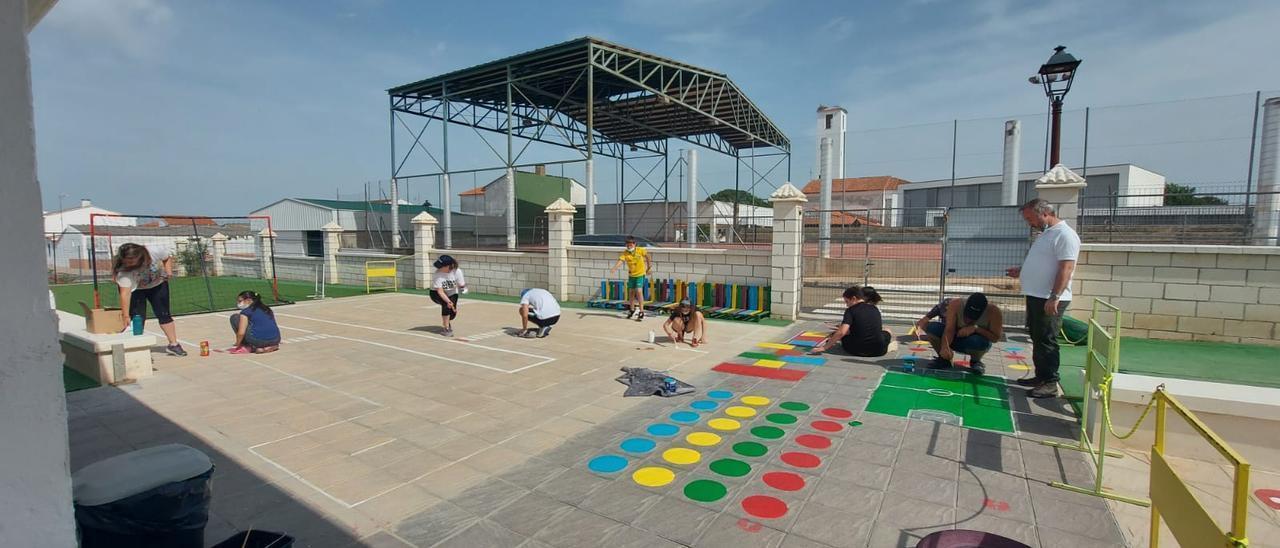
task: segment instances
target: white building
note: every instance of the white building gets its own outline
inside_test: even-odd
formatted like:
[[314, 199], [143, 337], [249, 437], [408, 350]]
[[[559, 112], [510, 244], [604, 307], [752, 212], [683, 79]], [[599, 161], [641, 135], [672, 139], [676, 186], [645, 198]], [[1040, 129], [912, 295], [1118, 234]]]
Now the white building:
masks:
[[[78, 206], [57, 211], [44, 212], [44, 234], [56, 234], [61, 232], [70, 225], [89, 225], [92, 214], [106, 215], [119, 215], [119, 213], [92, 205], [91, 201], [86, 198], [81, 200]], [[95, 220], [96, 224], [129, 226], [136, 223], [136, 219], [125, 217], [99, 217]]]

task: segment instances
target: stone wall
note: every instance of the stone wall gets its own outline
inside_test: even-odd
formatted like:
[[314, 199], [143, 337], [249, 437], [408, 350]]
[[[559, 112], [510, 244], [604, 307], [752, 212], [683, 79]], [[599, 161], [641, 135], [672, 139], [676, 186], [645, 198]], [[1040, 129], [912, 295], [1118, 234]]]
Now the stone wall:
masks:
[[254, 257], [222, 256], [223, 270], [222, 275], [227, 276], [233, 276], [253, 278], [260, 278], [262, 274], [260, 260]]
[[432, 250], [432, 254], [437, 257], [441, 254], [449, 254], [457, 260], [464, 273], [469, 290], [492, 294], [514, 296], [518, 295], [522, 289], [531, 287], [548, 288], [548, 257], [546, 253], [487, 251], [451, 250]]
[[[654, 264], [653, 277], [678, 279], [688, 281], [769, 286], [771, 273], [771, 253], [763, 250], [733, 249], [690, 249], [678, 248], [664, 249], [650, 248], [649, 253]], [[625, 265], [612, 275], [609, 271], [618, 259], [621, 249], [590, 246], [577, 246], [569, 245], [568, 250], [570, 278], [568, 282], [569, 300], [584, 301], [596, 296], [602, 280], [611, 279], [617, 280], [625, 276]]]
[[[297, 280], [311, 282], [315, 282], [317, 274], [317, 268], [323, 264], [323, 259], [318, 257], [276, 255], [274, 261], [276, 276], [278, 280]], [[334, 283], [334, 280], [326, 280], [327, 283]]]
[[1084, 244], [1073, 282], [1073, 316], [1087, 318], [1093, 297], [1100, 297], [1123, 310], [1122, 325], [1124, 335], [1160, 339], [1220, 341], [1280, 345], [1280, 248], [1259, 246], [1220, 246]]
[[414, 262], [412, 256], [388, 254], [374, 252], [351, 250], [342, 250], [337, 253], [337, 266], [338, 276], [337, 280], [328, 280], [328, 283], [338, 283], [350, 285], [362, 285], [366, 284], [365, 267], [366, 261], [379, 260], [377, 261], [397, 260], [397, 275], [399, 287], [404, 288], [412, 288], [414, 283]]

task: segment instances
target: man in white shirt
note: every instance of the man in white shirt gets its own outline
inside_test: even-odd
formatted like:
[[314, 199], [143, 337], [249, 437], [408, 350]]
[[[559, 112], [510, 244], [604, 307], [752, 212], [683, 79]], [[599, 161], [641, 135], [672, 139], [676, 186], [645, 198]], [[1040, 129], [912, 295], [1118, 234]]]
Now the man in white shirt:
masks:
[[[557, 301], [548, 291], [538, 288], [525, 289], [521, 294], [520, 307], [520, 314], [522, 325], [521, 336], [528, 337], [536, 336], [540, 338], [546, 337], [560, 318], [561, 309]], [[528, 324], [532, 321], [538, 329], [530, 329]]]
[[1027, 379], [1018, 379], [1018, 383], [1032, 388], [1029, 395], [1034, 398], [1050, 398], [1058, 395], [1059, 368], [1060, 360], [1057, 340], [1062, 315], [1068, 307], [1071, 299], [1070, 284], [1080, 249], [1080, 239], [1076, 232], [1056, 215], [1053, 204], [1038, 198], [1025, 203], [1020, 210], [1023, 217], [1032, 229], [1042, 231], [1033, 243], [1021, 267], [1011, 267], [1006, 272], [1007, 276], [1019, 278], [1026, 303], [1027, 325], [1032, 341], [1035, 376]]

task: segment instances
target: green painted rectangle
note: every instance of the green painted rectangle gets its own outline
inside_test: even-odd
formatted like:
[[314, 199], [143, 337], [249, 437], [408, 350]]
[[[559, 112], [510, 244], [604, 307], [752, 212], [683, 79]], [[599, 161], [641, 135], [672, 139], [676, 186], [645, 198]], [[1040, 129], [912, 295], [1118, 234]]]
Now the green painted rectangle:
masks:
[[744, 352], [738, 355], [739, 357], [756, 360], [760, 359], [771, 360], [778, 360], [779, 358], [777, 355], [768, 353], [754, 352]]
[[962, 424], [966, 427], [1013, 433], [1015, 428], [1008, 396], [1008, 390], [1001, 378], [970, 375], [957, 378], [944, 378], [921, 374], [907, 374], [887, 371], [866, 407], [866, 411], [904, 417], [910, 416], [911, 411], [917, 409], [946, 412], [960, 417]]

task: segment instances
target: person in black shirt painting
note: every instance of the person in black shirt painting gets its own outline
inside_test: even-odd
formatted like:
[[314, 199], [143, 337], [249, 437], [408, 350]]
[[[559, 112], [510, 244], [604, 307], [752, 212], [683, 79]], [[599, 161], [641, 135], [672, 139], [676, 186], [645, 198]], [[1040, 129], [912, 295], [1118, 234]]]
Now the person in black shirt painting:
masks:
[[874, 288], [853, 286], [844, 291], [843, 298], [848, 307], [838, 328], [821, 344], [814, 347], [812, 353], [821, 353], [838, 342], [846, 352], [854, 356], [867, 357], [877, 357], [887, 354], [893, 337], [891, 333], [883, 327], [881, 314], [876, 305], [882, 300]]

